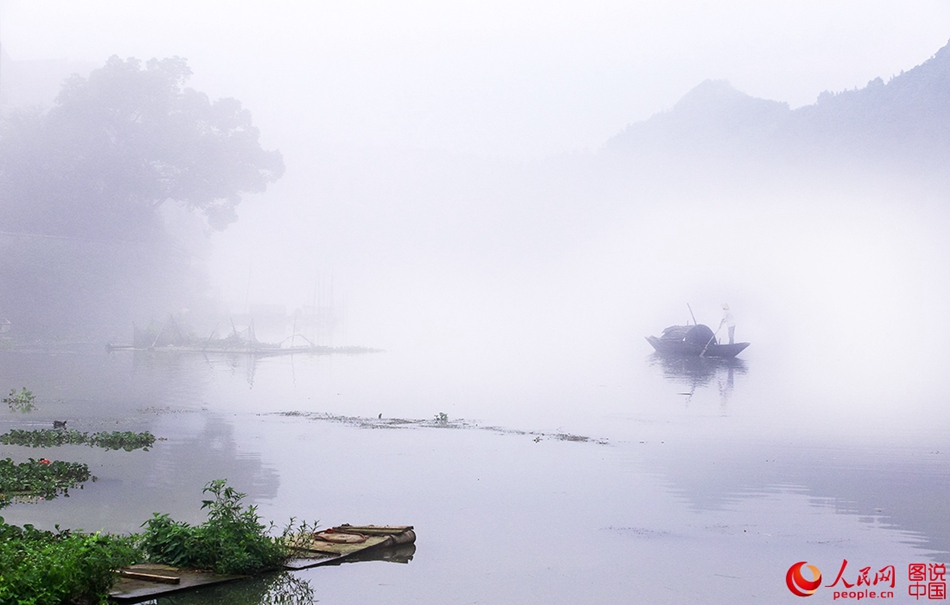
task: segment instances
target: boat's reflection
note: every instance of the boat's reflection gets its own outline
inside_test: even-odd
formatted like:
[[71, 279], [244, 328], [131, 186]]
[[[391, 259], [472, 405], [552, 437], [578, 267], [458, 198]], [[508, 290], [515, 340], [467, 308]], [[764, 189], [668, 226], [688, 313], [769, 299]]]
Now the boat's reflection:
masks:
[[679, 393], [690, 399], [699, 389], [704, 389], [715, 385], [719, 391], [721, 403], [727, 403], [733, 392], [736, 375], [746, 374], [748, 370], [746, 361], [735, 358], [717, 358], [693, 356], [665, 355], [654, 353], [648, 359], [649, 364], [660, 369], [667, 381], [687, 388]]
[[414, 543], [409, 543], [388, 547], [368, 549], [366, 552], [358, 552], [341, 560], [328, 563], [326, 566], [342, 565], [356, 562], [371, 561], [382, 561], [395, 563], [408, 564], [413, 558], [416, 551], [416, 547]]

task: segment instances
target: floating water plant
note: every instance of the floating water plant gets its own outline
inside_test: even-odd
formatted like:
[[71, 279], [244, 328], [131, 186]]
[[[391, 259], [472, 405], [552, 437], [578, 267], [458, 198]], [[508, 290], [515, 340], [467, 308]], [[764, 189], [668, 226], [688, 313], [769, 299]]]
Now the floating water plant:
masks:
[[0, 508], [22, 498], [36, 498], [51, 499], [60, 494], [68, 495], [68, 490], [90, 479], [90, 473], [87, 464], [59, 461], [51, 461], [44, 458], [37, 460], [31, 459], [27, 462], [17, 464], [10, 458], [0, 460]]
[[35, 395], [24, 387], [18, 393], [15, 389], [11, 389], [10, 394], [2, 399], [3, 403], [7, 404], [12, 411], [17, 411], [23, 413], [32, 412], [35, 408]]
[[99, 432], [91, 434], [74, 430], [44, 429], [31, 431], [14, 429], [0, 436], [0, 443], [7, 445], [15, 445], [46, 448], [69, 444], [99, 447], [109, 450], [119, 450], [132, 451], [138, 449], [148, 450], [156, 440], [155, 436], [148, 432], [137, 433], [127, 431]]

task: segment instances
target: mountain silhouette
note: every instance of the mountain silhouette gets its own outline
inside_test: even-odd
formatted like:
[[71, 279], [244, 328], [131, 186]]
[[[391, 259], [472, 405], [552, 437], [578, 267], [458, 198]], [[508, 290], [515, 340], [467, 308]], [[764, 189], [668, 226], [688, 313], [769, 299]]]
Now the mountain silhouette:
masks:
[[608, 142], [608, 148], [634, 152], [651, 150], [670, 153], [685, 152], [692, 153], [721, 152], [725, 149], [737, 152], [767, 142], [780, 129], [786, 126], [791, 114], [788, 104], [756, 98], [736, 90], [725, 80], [706, 80], [689, 92], [669, 111], [658, 114], [643, 122], [632, 124]]
[[950, 47], [949, 43], [922, 64], [885, 82], [877, 77], [862, 88], [835, 93], [824, 91], [814, 104], [791, 110], [787, 103], [756, 98], [741, 92], [723, 80], [706, 80], [689, 92], [668, 111], [657, 114], [647, 120], [630, 125], [606, 143], [606, 152], [659, 160], [695, 160], [719, 164], [744, 161], [762, 164], [786, 162], [795, 167], [814, 165], [836, 168], [875, 169], [883, 168], [917, 176], [941, 176], [950, 151]]

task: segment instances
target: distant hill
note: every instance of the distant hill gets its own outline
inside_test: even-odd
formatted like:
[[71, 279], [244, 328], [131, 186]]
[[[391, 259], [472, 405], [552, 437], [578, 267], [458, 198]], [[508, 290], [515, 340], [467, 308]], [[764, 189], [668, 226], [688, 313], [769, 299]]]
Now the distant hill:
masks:
[[885, 82], [879, 77], [863, 88], [835, 93], [823, 92], [815, 104], [793, 110], [785, 103], [755, 98], [738, 91], [724, 81], [705, 81], [688, 93], [670, 110], [629, 126], [606, 143], [606, 152], [655, 160], [695, 160], [718, 163], [746, 160], [758, 163], [792, 162], [796, 167], [812, 165], [854, 166], [862, 168], [886, 166], [905, 173], [941, 176], [950, 154], [950, 47], [949, 43], [924, 63]]
[[669, 111], [657, 114], [645, 121], [630, 125], [608, 142], [608, 148], [629, 152], [688, 153], [701, 154], [726, 150], [736, 152], [752, 149], [774, 137], [776, 132], [787, 124], [792, 113], [788, 104], [755, 98], [737, 90], [724, 80], [707, 80], [690, 91]]

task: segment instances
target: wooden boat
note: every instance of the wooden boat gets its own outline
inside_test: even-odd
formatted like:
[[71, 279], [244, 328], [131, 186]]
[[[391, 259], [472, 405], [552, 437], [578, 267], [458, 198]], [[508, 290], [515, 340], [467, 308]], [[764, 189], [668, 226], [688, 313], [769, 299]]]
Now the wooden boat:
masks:
[[730, 344], [718, 342], [715, 334], [708, 326], [700, 324], [681, 326], [671, 326], [665, 329], [660, 337], [649, 336], [645, 339], [652, 345], [658, 354], [676, 356], [689, 356], [731, 358], [735, 357], [750, 345], [746, 342]]

